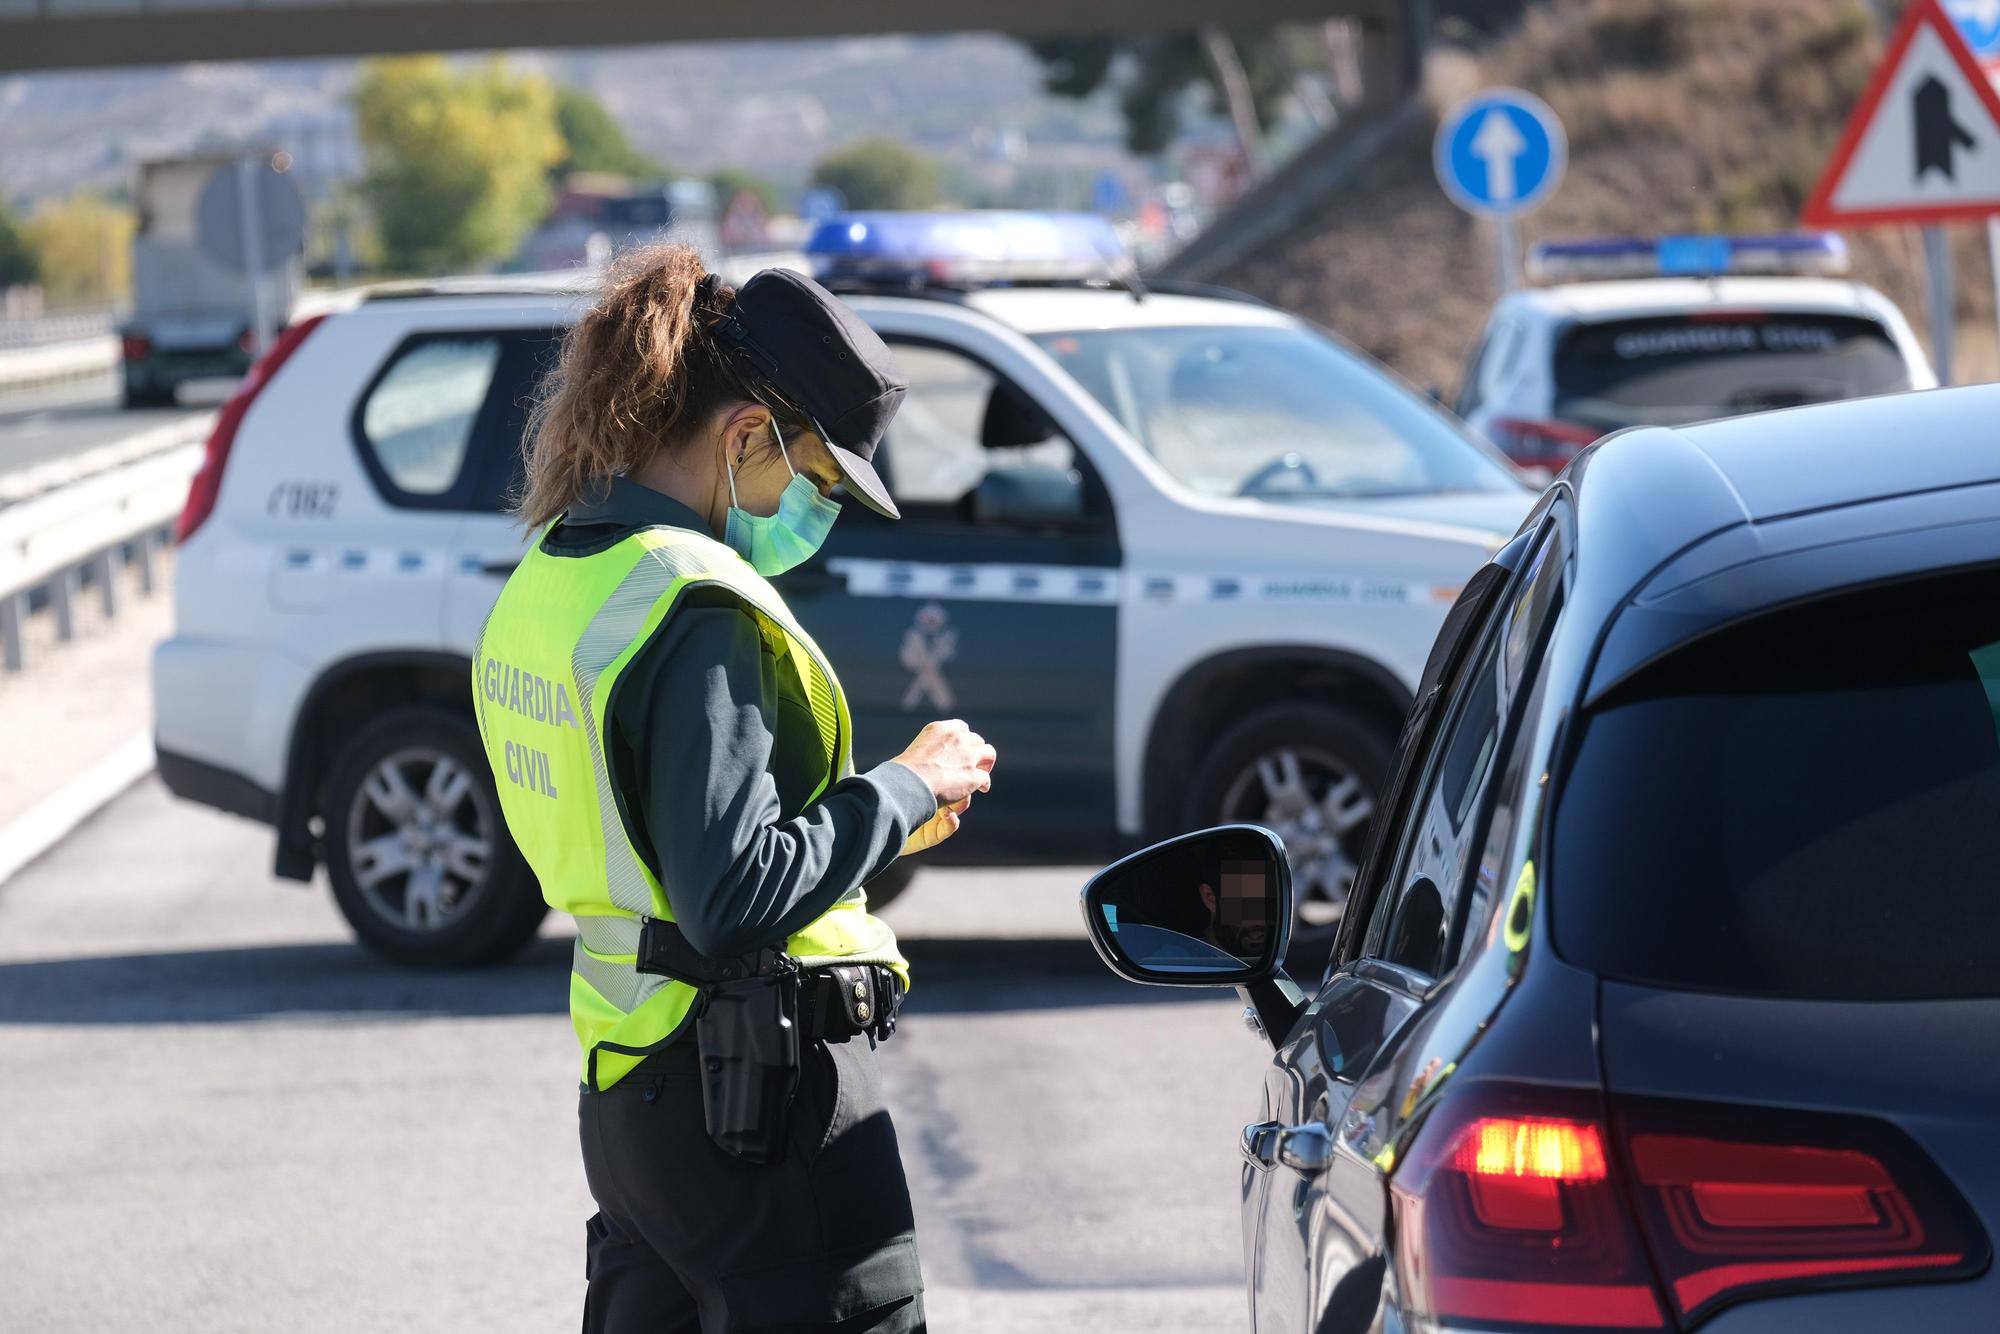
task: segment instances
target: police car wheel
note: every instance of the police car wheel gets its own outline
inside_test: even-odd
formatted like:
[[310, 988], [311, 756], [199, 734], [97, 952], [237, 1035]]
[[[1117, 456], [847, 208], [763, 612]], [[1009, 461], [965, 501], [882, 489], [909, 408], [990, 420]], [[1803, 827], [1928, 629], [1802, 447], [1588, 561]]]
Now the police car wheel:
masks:
[[865, 885], [869, 912], [879, 912], [907, 889], [917, 873], [917, 868], [910, 858], [900, 858]]
[[1333, 706], [1297, 703], [1274, 705], [1246, 717], [1212, 743], [1195, 774], [1185, 818], [1189, 828], [1244, 821], [1270, 827], [1285, 842], [1295, 894], [1292, 949], [1306, 955], [1323, 955], [1332, 945], [1358, 865], [1364, 854], [1392, 761], [1392, 745], [1380, 727], [1365, 718]]
[[359, 732], [340, 753], [331, 772], [324, 812], [329, 877], [338, 906], [364, 946], [399, 963], [448, 968], [493, 962], [515, 953], [532, 938], [547, 909], [532, 874], [505, 829], [487, 762], [471, 722], [440, 708], [416, 707], [391, 711]]

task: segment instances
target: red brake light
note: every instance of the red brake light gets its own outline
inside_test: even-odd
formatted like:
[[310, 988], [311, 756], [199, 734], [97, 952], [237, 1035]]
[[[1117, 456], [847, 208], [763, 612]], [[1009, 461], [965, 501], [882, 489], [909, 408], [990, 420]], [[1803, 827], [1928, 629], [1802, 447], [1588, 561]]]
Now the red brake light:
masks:
[[315, 315], [286, 328], [247, 373], [220, 410], [214, 428], [206, 444], [203, 462], [192, 480], [186, 505], [175, 527], [174, 540], [178, 543], [187, 541], [212, 512], [218, 496], [222, 474], [239, 427], [253, 400], [287, 359], [326, 316]]
[[1592, 1093], [1472, 1085], [1455, 1092], [1435, 1111], [1390, 1183], [1400, 1243], [1398, 1262], [1405, 1299], [1442, 1324], [1505, 1324], [1659, 1330], [1667, 1328], [1641, 1242], [1610, 1169], [1599, 1099]]
[[1524, 1324], [1665, 1330], [1691, 1330], [1725, 1304], [1781, 1292], [1962, 1277], [1983, 1271], [1991, 1249], [1970, 1209], [1920, 1149], [1893, 1126], [1873, 1119], [1641, 1099], [1615, 1101], [1616, 1120], [1608, 1124], [1598, 1096], [1586, 1091], [1474, 1084], [1451, 1091], [1420, 1131], [1389, 1184], [1400, 1242], [1398, 1264], [1405, 1299], [1442, 1325]]
[[1503, 417], [1494, 419], [1486, 428], [1487, 437], [1517, 464], [1529, 466], [1545, 466], [1558, 470], [1583, 448], [1596, 441], [1604, 433], [1596, 429], [1558, 420], [1533, 420]]
[[149, 337], [137, 334], [124, 334], [121, 339], [121, 354], [123, 359], [127, 361], [143, 360], [151, 354], [152, 346]]
[[1739, 1112], [1648, 1100], [1621, 1104], [1621, 1128], [1629, 1153], [1642, 1228], [1682, 1323], [1691, 1326], [1723, 1303], [1772, 1292], [1843, 1284], [1901, 1282], [1962, 1276], [1983, 1269], [1989, 1254], [1985, 1238], [1963, 1202], [1921, 1150], [1892, 1127], [1879, 1121], [1791, 1112]]

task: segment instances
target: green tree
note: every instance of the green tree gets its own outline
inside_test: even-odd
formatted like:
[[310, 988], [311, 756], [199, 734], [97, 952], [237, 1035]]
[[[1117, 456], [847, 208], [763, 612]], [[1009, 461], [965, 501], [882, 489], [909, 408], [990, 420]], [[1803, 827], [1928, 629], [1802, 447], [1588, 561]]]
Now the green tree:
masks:
[[[1165, 150], [1180, 129], [1180, 114], [1190, 91], [1200, 91], [1233, 115], [1240, 136], [1253, 136], [1270, 121], [1290, 87], [1291, 73], [1279, 32], [1267, 29], [1022, 39], [1043, 66], [1045, 89], [1062, 97], [1088, 98], [1107, 86], [1116, 91], [1126, 122], [1128, 148], [1146, 156]], [[1253, 162], [1260, 155], [1254, 143], [1244, 145]], [[1230, 68], [1230, 47], [1241, 72]]]
[[563, 86], [556, 89], [556, 113], [558, 130], [565, 145], [564, 156], [553, 166], [551, 175], [558, 179], [574, 171], [596, 171], [649, 180], [662, 180], [671, 174], [667, 166], [635, 149], [623, 128], [595, 96], [574, 87]]
[[546, 172], [563, 154], [554, 91], [544, 78], [515, 74], [497, 57], [457, 72], [439, 56], [378, 58], [365, 63], [354, 97], [358, 131], [367, 160], [363, 191], [377, 223], [387, 267], [405, 273], [433, 273], [474, 267], [508, 256], [546, 211], [552, 193]]
[[131, 292], [131, 251], [135, 220], [131, 211], [96, 195], [80, 193], [65, 200], [43, 203], [30, 217], [26, 230], [43, 290], [51, 305], [91, 303], [124, 300]]
[[934, 206], [939, 200], [939, 170], [934, 160], [896, 140], [882, 137], [860, 140], [822, 160], [813, 171], [813, 184], [834, 188], [842, 194], [849, 209], [922, 209]]
[[0, 288], [33, 283], [38, 279], [37, 257], [28, 235], [19, 218], [12, 208], [4, 199], [0, 199]]

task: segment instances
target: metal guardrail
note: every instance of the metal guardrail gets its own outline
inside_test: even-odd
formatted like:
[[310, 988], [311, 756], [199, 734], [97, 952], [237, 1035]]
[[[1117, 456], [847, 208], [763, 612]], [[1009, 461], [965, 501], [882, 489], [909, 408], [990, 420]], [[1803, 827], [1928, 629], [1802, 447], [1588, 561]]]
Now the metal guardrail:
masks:
[[188, 442], [153, 451], [133, 461], [99, 471], [0, 510], [0, 666], [10, 673], [22, 670], [28, 658], [27, 629], [38, 599], [54, 617], [57, 639], [67, 641], [75, 636], [77, 607], [87, 576], [108, 618], [119, 611], [123, 570], [129, 561], [138, 571], [142, 595], [157, 589], [157, 559], [186, 500], [190, 480], [201, 462], [203, 449], [192, 440], [206, 424], [201, 418], [177, 425], [189, 436]]
[[120, 366], [121, 350], [118, 338], [108, 333], [95, 337], [31, 347], [0, 349], [0, 390], [27, 387], [102, 374]]
[[0, 318], [0, 349], [14, 349], [99, 338], [115, 333], [119, 313], [112, 307], [91, 310], [8, 318]]

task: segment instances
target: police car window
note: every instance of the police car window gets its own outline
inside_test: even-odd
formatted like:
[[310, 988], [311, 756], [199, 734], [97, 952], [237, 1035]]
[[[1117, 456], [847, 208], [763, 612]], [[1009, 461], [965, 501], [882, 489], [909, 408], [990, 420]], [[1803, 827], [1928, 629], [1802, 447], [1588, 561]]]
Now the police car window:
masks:
[[1435, 407], [1359, 356], [1300, 326], [1134, 327], [1042, 335], [1036, 340], [1180, 481], [1208, 495], [1305, 500], [1519, 489], [1519, 481], [1472, 443]]
[[463, 474], [480, 416], [487, 402], [504, 347], [499, 334], [429, 336], [407, 343], [374, 383], [359, 411], [359, 426], [364, 443], [390, 486], [412, 497], [439, 497], [452, 490]]
[[1836, 314], [1707, 311], [1697, 314], [1608, 321], [1577, 326], [1564, 335], [1554, 356], [1557, 418], [1604, 431], [1640, 424], [1675, 425], [1750, 412], [1909, 389], [1908, 368], [1883, 325], [1871, 318]]
[[890, 426], [883, 445], [886, 481], [900, 506], [968, 513], [962, 504], [990, 471], [1010, 469], [1047, 469], [1067, 475], [1077, 466], [1074, 448], [1022, 393], [980, 362], [961, 353], [930, 344], [896, 343], [894, 355], [908, 382], [908, 392]]

